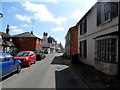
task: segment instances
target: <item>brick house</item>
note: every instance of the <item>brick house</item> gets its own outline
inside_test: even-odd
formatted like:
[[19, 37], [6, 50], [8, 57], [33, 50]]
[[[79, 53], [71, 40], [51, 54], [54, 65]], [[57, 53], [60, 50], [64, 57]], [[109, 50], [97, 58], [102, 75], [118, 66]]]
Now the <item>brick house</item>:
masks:
[[17, 35], [13, 35], [12, 38], [13, 41], [18, 50], [18, 51], [29, 50], [33, 50], [31, 51], [37, 50], [41, 50], [42, 48], [42, 46], [41, 39], [37, 37], [34, 35], [33, 36], [33, 32], [29, 33], [31, 32], [25, 32]]
[[69, 29], [65, 38], [66, 39], [65, 50], [66, 53], [68, 57], [69, 57], [75, 54], [78, 54], [78, 30], [77, 26], [74, 26], [70, 28]]

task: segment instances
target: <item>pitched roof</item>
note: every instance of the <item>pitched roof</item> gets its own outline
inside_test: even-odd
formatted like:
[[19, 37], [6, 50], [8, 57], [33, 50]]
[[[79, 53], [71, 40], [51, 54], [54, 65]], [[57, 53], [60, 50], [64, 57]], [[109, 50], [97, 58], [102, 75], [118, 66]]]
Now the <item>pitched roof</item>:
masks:
[[0, 31], [0, 35], [3, 37], [11, 37], [10, 34], [6, 34], [6, 33]]
[[14, 35], [11, 37], [37, 37], [29, 32], [25, 32], [20, 34]]

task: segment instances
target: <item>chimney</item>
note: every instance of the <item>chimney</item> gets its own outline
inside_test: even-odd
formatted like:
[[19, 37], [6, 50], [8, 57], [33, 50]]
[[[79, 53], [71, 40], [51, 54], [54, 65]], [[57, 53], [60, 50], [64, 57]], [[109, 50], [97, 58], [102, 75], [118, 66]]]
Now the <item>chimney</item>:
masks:
[[32, 36], [33, 35], [33, 31], [31, 31]]
[[7, 25], [6, 32], [6, 34], [9, 34], [10, 28], [9, 30], [9, 25]]

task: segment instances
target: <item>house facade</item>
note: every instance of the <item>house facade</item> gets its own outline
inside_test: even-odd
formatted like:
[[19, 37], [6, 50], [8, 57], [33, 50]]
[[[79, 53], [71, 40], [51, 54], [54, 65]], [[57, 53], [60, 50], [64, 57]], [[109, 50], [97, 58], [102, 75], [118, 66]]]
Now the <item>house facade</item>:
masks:
[[33, 32], [29, 33], [31, 32], [24, 32], [26, 33], [22, 33], [17, 35], [13, 35], [12, 38], [13, 41], [18, 50], [18, 51], [31, 50], [32, 51], [37, 50], [41, 50], [42, 48], [42, 44], [41, 39], [37, 37], [34, 35], [33, 36]]
[[70, 32], [69, 29], [65, 37], [65, 54], [67, 58], [70, 58]]
[[75, 54], [78, 54], [78, 30], [77, 26], [76, 26], [69, 28], [69, 29], [65, 38], [66, 39], [65, 48], [65, 52], [68, 58], [69, 57], [70, 57]]
[[118, 2], [97, 2], [83, 17], [77, 24], [78, 28], [78, 52], [80, 57], [80, 61], [81, 61], [86, 64], [93, 66], [96, 69], [100, 71], [109, 75], [116, 75], [118, 71]]

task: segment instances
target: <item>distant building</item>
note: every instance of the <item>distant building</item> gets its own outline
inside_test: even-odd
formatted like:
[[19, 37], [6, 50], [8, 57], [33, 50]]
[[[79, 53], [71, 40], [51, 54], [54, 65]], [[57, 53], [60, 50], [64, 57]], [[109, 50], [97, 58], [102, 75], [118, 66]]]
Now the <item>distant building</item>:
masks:
[[56, 43], [55, 50], [57, 52], [64, 53], [64, 48], [61, 43], [61, 42], [57, 44]]
[[116, 75], [118, 71], [118, 2], [97, 2], [83, 17], [77, 24], [78, 28], [78, 50], [80, 58], [80, 61], [84, 63], [92, 66], [96, 69], [100, 71], [109, 75]]
[[70, 57], [75, 54], [78, 54], [78, 30], [77, 26], [76, 26], [69, 28], [69, 29], [65, 38], [66, 43], [65, 44], [65, 52], [68, 58], [69, 57]]
[[41, 39], [37, 37], [34, 35], [33, 36], [33, 32], [25, 32], [20, 34], [14, 35], [12, 37], [13, 41], [18, 50], [19, 51], [30, 50], [34, 51], [35, 50], [41, 50], [42, 48], [42, 44]]
[[65, 37], [65, 53], [66, 57], [70, 58], [71, 54], [70, 56], [70, 32], [69, 29]]
[[42, 47], [45, 51], [47, 48], [48, 52], [48, 53], [52, 53], [55, 52], [56, 41], [53, 37], [49, 36], [48, 38], [48, 33], [44, 32], [43, 35], [42, 43]]

